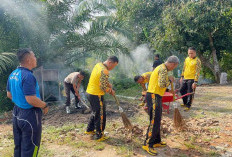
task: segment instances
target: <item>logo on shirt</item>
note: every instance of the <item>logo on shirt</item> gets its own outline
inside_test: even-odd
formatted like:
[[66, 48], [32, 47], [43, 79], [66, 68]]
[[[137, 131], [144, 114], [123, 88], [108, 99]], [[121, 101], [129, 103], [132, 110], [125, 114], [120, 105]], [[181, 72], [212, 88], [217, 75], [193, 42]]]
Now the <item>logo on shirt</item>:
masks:
[[11, 75], [14, 75], [10, 77], [10, 80], [14, 80], [13, 79], [17, 81], [18, 81], [18, 78], [19, 72], [15, 72]]

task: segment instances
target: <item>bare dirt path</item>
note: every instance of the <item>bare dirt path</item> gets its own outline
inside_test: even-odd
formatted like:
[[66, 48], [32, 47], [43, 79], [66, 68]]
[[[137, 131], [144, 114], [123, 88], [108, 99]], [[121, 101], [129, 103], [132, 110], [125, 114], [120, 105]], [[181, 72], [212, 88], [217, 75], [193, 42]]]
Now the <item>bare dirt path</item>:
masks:
[[[42, 143], [39, 156], [73, 157], [78, 156], [104, 157], [131, 156], [149, 156], [141, 148], [148, 123], [149, 123], [147, 114], [145, 113], [143, 109], [138, 107], [139, 101], [124, 99], [120, 101], [120, 102], [133, 124], [137, 126], [141, 132], [134, 133], [131, 137], [123, 127], [117, 108], [113, 101], [109, 100], [107, 102], [107, 121], [106, 132], [110, 138], [106, 141], [100, 143], [93, 141], [89, 135], [84, 135], [84, 133], [88, 119], [91, 114], [81, 114], [79, 110], [72, 109], [73, 113], [68, 115], [65, 113], [64, 106], [52, 106], [48, 115], [44, 116], [43, 121], [43, 132]], [[181, 157], [188, 156], [232, 156], [232, 86], [202, 86], [197, 89], [192, 109], [186, 113], [179, 105], [179, 109], [186, 123], [186, 129], [183, 131], [177, 131], [173, 126], [173, 107], [168, 115], [164, 110], [162, 121], [162, 139], [167, 142], [168, 146], [164, 148], [157, 149], [158, 153], [158, 156], [177, 156]], [[13, 150], [13, 141], [12, 128], [9, 120], [0, 123], [0, 156], [12, 156]], [[10, 119], [10, 113], [6, 118]]]

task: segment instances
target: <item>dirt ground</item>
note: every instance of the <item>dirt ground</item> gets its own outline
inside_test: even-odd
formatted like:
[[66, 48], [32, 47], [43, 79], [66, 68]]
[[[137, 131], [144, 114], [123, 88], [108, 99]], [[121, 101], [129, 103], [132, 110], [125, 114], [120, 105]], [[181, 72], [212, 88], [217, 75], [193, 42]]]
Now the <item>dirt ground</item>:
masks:
[[[107, 106], [107, 123], [105, 132], [110, 138], [104, 142], [95, 142], [90, 135], [85, 135], [84, 133], [90, 114], [81, 114], [81, 110], [77, 110], [72, 107], [72, 114], [66, 114], [65, 109], [63, 105], [52, 105], [48, 114], [43, 117], [43, 132], [41, 146], [39, 156], [72, 157], [80, 156], [95, 157], [101, 157], [134, 156], [143, 157], [149, 155], [141, 149], [144, 140], [147, 127], [149, 123], [147, 114], [142, 108], [138, 106], [139, 100], [124, 99], [120, 100], [121, 105], [131, 121], [136, 128], [132, 135], [123, 126], [121, 119], [114, 101], [110, 100], [106, 100]], [[157, 148], [158, 155], [163, 157], [170, 156], [188, 157], [189, 156], [203, 156], [207, 157], [212, 156], [232, 156], [232, 86], [201, 86], [197, 88], [193, 105], [190, 111], [186, 112], [178, 104], [178, 108], [185, 122], [185, 128], [182, 130], [178, 130], [173, 127], [173, 107], [170, 103], [170, 114], [163, 110], [162, 125], [162, 140], [167, 142], [167, 147], [161, 148]], [[10, 119], [11, 119], [10, 112], [1, 116], [0, 123], [0, 156], [12, 156], [13, 152], [13, 137]], [[182, 100], [178, 100], [177, 103], [180, 104]]]

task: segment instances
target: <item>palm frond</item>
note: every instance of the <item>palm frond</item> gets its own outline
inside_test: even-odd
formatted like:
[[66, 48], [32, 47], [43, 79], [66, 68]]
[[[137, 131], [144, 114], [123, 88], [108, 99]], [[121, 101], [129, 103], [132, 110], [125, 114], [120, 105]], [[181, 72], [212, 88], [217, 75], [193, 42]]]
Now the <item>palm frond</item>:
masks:
[[14, 53], [4, 52], [5, 53], [0, 53], [0, 74], [7, 70], [7, 68], [13, 65], [14, 65], [14, 61], [15, 55]]

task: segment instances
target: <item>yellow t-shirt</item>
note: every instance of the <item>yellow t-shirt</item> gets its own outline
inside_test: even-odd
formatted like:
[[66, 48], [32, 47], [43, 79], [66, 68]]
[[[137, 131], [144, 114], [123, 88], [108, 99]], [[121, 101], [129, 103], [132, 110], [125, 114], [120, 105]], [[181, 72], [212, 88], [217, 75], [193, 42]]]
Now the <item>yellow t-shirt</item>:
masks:
[[[105, 92], [102, 87], [104, 83], [104, 86], [106, 86], [108, 85], [109, 72], [105, 66], [104, 67], [103, 63], [97, 63], [93, 69], [90, 77], [86, 92], [92, 95], [104, 95], [105, 93]], [[104, 87], [106, 88], [108, 87]]]
[[166, 90], [166, 89], [170, 84], [168, 77], [168, 73], [166, 65], [164, 63], [162, 64], [157, 67], [156, 68], [152, 73], [150, 77], [148, 88], [148, 91], [146, 92], [157, 94], [161, 96], [163, 96]]
[[185, 60], [184, 65], [183, 72], [182, 70], [182, 75], [184, 78], [185, 79], [194, 79], [194, 81], [198, 81], [199, 76], [200, 74], [201, 66], [201, 62], [199, 58], [198, 57], [192, 58], [187, 57]]
[[145, 79], [144, 80], [142, 83], [142, 84], [149, 83], [150, 75], [151, 77], [152, 72], [145, 72], [147, 73], [143, 73], [141, 76]]

